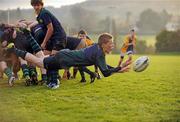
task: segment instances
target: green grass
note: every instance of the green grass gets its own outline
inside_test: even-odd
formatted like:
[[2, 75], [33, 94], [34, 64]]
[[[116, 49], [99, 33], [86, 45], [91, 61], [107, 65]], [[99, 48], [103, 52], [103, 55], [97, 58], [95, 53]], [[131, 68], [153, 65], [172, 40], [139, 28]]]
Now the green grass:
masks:
[[[101, 80], [97, 80], [92, 84], [87, 83], [83, 84], [79, 83], [80, 78], [79, 77], [75, 80], [63, 81], [60, 88], [56, 90], [50, 90], [43, 86], [25, 87], [21, 81], [18, 81], [13, 88], [8, 87], [5, 80], [1, 80], [0, 85], [0, 122], [129, 122], [176, 122], [180, 122], [180, 60], [180, 56], [152, 55], [154, 56], [150, 56], [151, 62], [147, 70], [141, 73], [136, 73], [132, 71], [128, 73], [120, 74], [115, 74], [107, 78], [102, 78]], [[118, 55], [109, 55], [107, 58], [107, 62], [116, 67], [118, 60]]]

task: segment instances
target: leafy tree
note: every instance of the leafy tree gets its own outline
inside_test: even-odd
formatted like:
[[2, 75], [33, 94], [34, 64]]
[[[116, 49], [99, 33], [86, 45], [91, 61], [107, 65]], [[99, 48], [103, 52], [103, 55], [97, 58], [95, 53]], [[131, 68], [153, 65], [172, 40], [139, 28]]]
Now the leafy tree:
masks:
[[135, 50], [136, 48], [136, 53], [141, 54], [145, 53], [145, 51], [147, 47], [146, 41], [144, 40], [138, 40], [136, 44]]
[[163, 31], [156, 36], [156, 39], [157, 41], [155, 45], [156, 47], [156, 51], [159, 52], [180, 52], [180, 30], [178, 31], [173, 32], [171, 31]]
[[93, 12], [85, 9], [80, 6], [76, 5], [75, 7], [74, 5], [71, 9], [71, 14], [74, 21], [74, 23], [78, 30], [82, 28], [88, 30], [93, 30], [91, 29], [95, 28], [96, 23], [97, 19], [96, 21], [97, 17], [96, 19], [96, 13]]
[[140, 14], [140, 16], [139, 20], [136, 24], [138, 28], [139, 28], [141, 32], [151, 32], [155, 33], [160, 31], [165, 28], [166, 25], [169, 20], [171, 15], [168, 14], [166, 10], [164, 10], [160, 13], [158, 13], [152, 10], [152, 9], [148, 9], [144, 11]]

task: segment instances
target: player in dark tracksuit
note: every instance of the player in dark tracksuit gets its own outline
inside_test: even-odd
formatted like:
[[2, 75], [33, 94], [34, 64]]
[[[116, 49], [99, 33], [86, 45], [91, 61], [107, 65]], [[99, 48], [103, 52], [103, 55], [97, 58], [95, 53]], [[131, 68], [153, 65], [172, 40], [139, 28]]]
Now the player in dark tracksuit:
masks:
[[[37, 15], [37, 19], [38, 23], [43, 25], [43, 29], [44, 27], [46, 31], [46, 33], [48, 28], [46, 26], [51, 23], [52, 23], [53, 27], [54, 31], [53, 29], [53, 33], [52, 35], [46, 43], [45, 47], [42, 47], [45, 49], [49, 51], [55, 50], [57, 51], [65, 48], [66, 40], [66, 34], [62, 26], [59, 21], [55, 18], [56, 17], [49, 12], [49, 11], [44, 8], [42, 8], [42, 9], [38, 16]], [[45, 41], [41, 42], [44, 43], [44, 42]]]
[[30, 62], [34, 63], [39, 67], [43, 67], [48, 70], [51, 69], [51, 70], [64, 69], [71, 68], [69, 67], [75, 66], [79, 67], [80, 66], [86, 66], [97, 65], [104, 76], [107, 77], [113, 74], [114, 73], [120, 73], [125, 72], [129, 70], [128, 64], [125, 64], [120, 67], [118, 67], [114, 68], [106, 64], [105, 55], [111, 52], [114, 46], [113, 43], [113, 37], [109, 34], [106, 33], [99, 36], [98, 43], [86, 48], [78, 50], [73, 50], [65, 49], [60, 51], [53, 56], [45, 57], [44, 59], [40, 58], [37, 57], [31, 54], [21, 50], [14, 48], [9, 47], [10, 51], [14, 53], [24, 59]]
[[[86, 43], [85, 40], [74, 37], [67, 37], [67, 40], [66, 49], [74, 50], [78, 50], [86, 47]], [[85, 67], [79, 67], [79, 69], [81, 77], [81, 81], [79, 82], [84, 82], [85, 81], [85, 77], [84, 72], [88, 73], [90, 76], [91, 82], [94, 82], [96, 75], [96, 74], [92, 72]]]
[[[31, 4], [33, 7], [37, 15], [36, 21], [37, 19], [38, 23], [43, 25], [43, 26], [46, 30], [46, 34], [44, 39], [41, 45], [42, 49], [45, 50], [45, 55], [53, 55], [60, 50], [65, 48], [66, 42], [66, 34], [61, 24], [55, 16], [50, 12], [44, 8], [43, 9], [43, 4], [44, 4], [42, 0], [31, 0]], [[50, 78], [49, 88], [50, 87], [52, 86], [50, 85], [58, 82], [59, 75], [58, 77], [58, 70], [54, 71], [49, 70], [47, 73]]]

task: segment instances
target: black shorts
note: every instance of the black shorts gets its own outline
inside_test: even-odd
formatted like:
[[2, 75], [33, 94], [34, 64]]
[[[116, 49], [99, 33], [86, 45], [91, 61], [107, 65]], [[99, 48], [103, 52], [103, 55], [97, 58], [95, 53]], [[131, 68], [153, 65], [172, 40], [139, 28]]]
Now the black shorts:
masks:
[[33, 53], [33, 50], [29, 41], [27, 37], [21, 33], [17, 33], [17, 36], [15, 40], [14, 41], [15, 47], [21, 50], [26, 51], [30, 53]]
[[46, 50], [50, 51], [54, 50], [58, 51], [64, 49], [65, 49], [66, 45], [66, 39], [56, 39], [54, 40], [49, 40], [46, 45]]
[[[21, 43], [18, 41], [15, 42], [15, 45], [17, 49], [23, 50], [23, 51], [26, 51], [30, 53], [33, 53], [33, 50], [31, 46], [30, 43], [28, 43], [28, 41], [25, 41], [25, 43]], [[26, 43], [26, 44], [25, 44]]]
[[127, 49], [126, 53], [127, 51], [127, 55], [133, 54], [134, 53], [134, 49], [133, 45], [130, 45]]
[[57, 70], [61, 69], [60, 63], [58, 61], [55, 56], [50, 56], [45, 58], [44, 58], [43, 62], [44, 66], [45, 69], [50, 70]]

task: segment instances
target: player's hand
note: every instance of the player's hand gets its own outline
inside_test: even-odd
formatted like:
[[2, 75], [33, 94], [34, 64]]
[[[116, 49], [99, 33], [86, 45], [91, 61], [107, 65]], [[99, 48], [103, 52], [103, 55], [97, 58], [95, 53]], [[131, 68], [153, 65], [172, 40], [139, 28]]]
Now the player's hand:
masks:
[[128, 66], [132, 64], [132, 61], [127, 61], [123, 63], [122, 66], [123, 67], [124, 67]]
[[122, 67], [121, 70], [118, 71], [118, 73], [120, 73], [129, 72], [130, 68], [130, 66], [125, 66], [127, 67]]
[[22, 22], [18, 22], [16, 25], [16, 27], [23, 28], [27, 28], [28, 27], [27, 24], [26, 24]]
[[42, 49], [45, 49], [46, 45], [45, 43], [42, 43], [41, 46]]
[[7, 41], [3, 41], [1, 45], [3, 48], [7, 46], [8, 44], [8, 42]]

